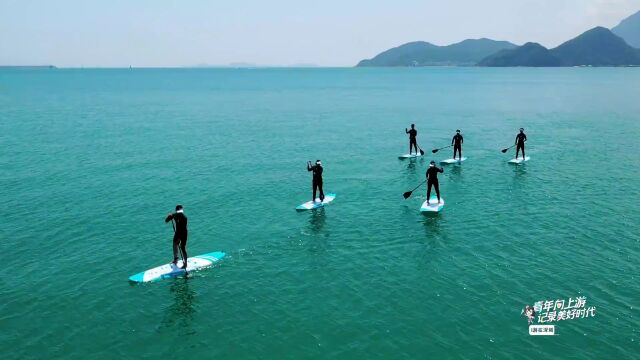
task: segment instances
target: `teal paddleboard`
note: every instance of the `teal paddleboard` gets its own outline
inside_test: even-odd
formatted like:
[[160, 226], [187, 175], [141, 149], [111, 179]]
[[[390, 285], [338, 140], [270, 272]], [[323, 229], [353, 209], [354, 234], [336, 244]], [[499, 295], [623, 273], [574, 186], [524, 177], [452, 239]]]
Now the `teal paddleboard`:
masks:
[[520, 157], [516, 159], [515, 158], [508, 161], [509, 163], [516, 164], [520, 164], [530, 160], [530, 158], [529, 156], [523, 157], [525, 158]]
[[463, 158], [459, 158], [453, 159], [454, 158], [446, 159], [439, 162], [442, 164], [457, 164], [461, 163], [467, 159], [466, 157], [461, 157]]
[[324, 200], [322, 201], [318, 198], [317, 197], [315, 201], [309, 201], [300, 205], [296, 207], [296, 210], [301, 211], [316, 209], [322, 207], [331, 202], [335, 199], [336, 195], [337, 194], [331, 193], [330, 194], [326, 194]]
[[187, 272], [195, 271], [212, 266], [226, 256], [224, 252], [212, 252], [193, 257], [189, 257], [187, 261], [187, 266], [186, 270], [181, 268], [183, 264], [182, 260], [180, 260], [175, 264], [171, 263], [159, 266], [136, 274], [129, 277], [129, 281], [139, 283], [156, 281], [168, 278], [171, 278], [183, 275]]
[[429, 200], [430, 205], [429, 203], [428, 205], [426, 200], [425, 200], [420, 209], [421, 212], [426, 213], [435, 213], [439, 212], [443, 209], [445, 204], [444, 201], [443, 197], [441, 195], [440, 202], [438, 202], [437, 196], [432, 194], [431, 198]]

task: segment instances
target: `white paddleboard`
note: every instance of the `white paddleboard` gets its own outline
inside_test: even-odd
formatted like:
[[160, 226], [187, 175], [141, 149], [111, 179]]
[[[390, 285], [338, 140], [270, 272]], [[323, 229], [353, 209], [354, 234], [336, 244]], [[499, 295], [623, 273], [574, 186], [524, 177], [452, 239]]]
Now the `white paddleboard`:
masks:
[[438, 202], [437, 195], [432, 194], [429, 205], [427, 205], [427, 201], [425, 200], [421, 207], [420, 211], [423, 212], [431, 212], [436, 213], [441, 211], [444, 207], [444, 200], [442, 196], [441, 195], [440, 202], [439, 204]]
[[[170, 263], [147, 270], [131, 276], [129, 278], [130, 281], [138, 283], [156, 281], [168, 278], [176, 277], [185, 274], [185, 269], [180, 269], [183, 263], [182, 260], [178, 260], [177, 264]], [[210, 266], [222, 259], [226, 254], [222, 252], [213, 252], [187, 258], [187, 270], [188, 272], [202, 269]]]
[[322, 207], [331, 202], [335, 199], [336, 195], [337, 194], [332, 193], [326, 194], [325, 193], [325, 197], [322, 203], [318, 197], [315, 201], [309, 201], [300, 205], [296, 207], [296, 210], [300, 211], [316, 209]]
[[522, 157], [518, 157], [516, 160], [515, 158], [508, 161], [509, 163], [516, 164], [520, 164], [522, 163], [530, 160], [530, 158], [531, 157], [527, 156], [523, 159]]
[[416, 155], [415, 153], [409, 154], [404, 154], [399, 156], [399, 159], [403, 159], [412, 158], [422, 157], [424, 155], [422, 155], [418, 152]]
[[463, 158], [459, 158], [453, 159], [454, 158], [446, 159], [439, 162], [442, 164], [453, 164], [460, 163], [466, 160], [467, 158], [465, 157], [461, 157]]

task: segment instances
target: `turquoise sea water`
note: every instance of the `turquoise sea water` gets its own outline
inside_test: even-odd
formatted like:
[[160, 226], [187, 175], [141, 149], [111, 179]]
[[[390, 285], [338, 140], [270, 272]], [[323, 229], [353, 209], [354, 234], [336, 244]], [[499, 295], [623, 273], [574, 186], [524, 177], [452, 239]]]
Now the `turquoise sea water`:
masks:
[[[452, 68], [410, 69], [246, 69], [0, 70], [0, 197], [3, 209], [0, 246], [4, 264], [0, 281], [0, 352], [4, 359], [87, 359], [191, 357], [223, 359], [567, 359], [633, 359], [640, 353], [640, 159], [640, 68], [498, 69]], [[131, 286], [127, 276], [171, 260], [171, 229], [162, 219], [180, 202], [190, 219], [189, 255], [223, 249], [229, 256], [218, 266], [181, 279]], [[451, 157], [448, 148], [434, 155], [428, 150], [449, 144], [456, 128], [463, 129], [466, 163], [447, 167], [439, 182], [447, 204], [441, 215], [425, 216], [418, 211], [425, 196], [423, 186], [407, 201], [401, 195], [422, 181], [428, 161]], [[596, 317], [557, 322], [556, 336], [530, 336], [521, 310], [526, 303], [586, 296], [588, 306], [596, 306]], [[318, 211], [297, 213], [295, 206], [311, 198], [306, 160], [322, 159], [325, 166], [325, 190], [339, 195], [331, 205]], [[506, 163], [513, 153], [502, 154], [521, 126], [526, 127], [529, 162], [518, 167]], [[397, 156], [409, 150], [404, 129], [416, 122], [419, 145], [430, 154], [425, 159], [400, 161]]]

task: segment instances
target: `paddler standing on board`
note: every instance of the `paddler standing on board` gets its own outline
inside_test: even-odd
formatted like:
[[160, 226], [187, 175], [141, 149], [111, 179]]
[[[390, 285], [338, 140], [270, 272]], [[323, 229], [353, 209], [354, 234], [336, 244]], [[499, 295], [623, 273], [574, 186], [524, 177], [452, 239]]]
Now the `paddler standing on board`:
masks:
[[415, 128], [415, 124], [411, 124], [411, 129], [409, 130], [405, 128], [406, 135], [407, 134], [409, 134], [409, 145], [410, 149], [409, 154], [410, 156], [411, 154], [412, 149], [416, 149], [415, 150], [416, 155], [418, 155], [417, 142], [416, 138], [417, 136], [417, 131]]
[[178, 252], [179, 250], [183, 260], [181, 268], [186, 270], [187, 266], [187, 255], [186, 246], [188, 235], [187, 225], [188, 219], [184, 213], [182, 205], [176, 205], [175, 209], [176, 213], [169, 213], [164, 222], [175, 221], [173, 243], [173, 259], [172, 264], [176, 266], [178, 259]]
[[427, 205], [430, 205], [430, 198], [432, 185], [434, 188], [437, 196], [438, 204], [442, 203], [441, 202], [439, 186], [439, 182], [437, 176], [438, 173], [443, 173], [443, 169], [437, 167], [435, 161], [431, 161], [429, 167], [426, 172], [427, 184]]
[[461, 132], [458, 128], [455, 135], [453, 136], [451, 146], [453, 146], [453, 158], [455, 161], [456, 157], [456, 153], [458, 153], [460, 161], [461, 159], [462, 161], [462, 151], [461, 147], [463, 143], [463, 135], [462, 137]]
[[518, 159], [518, 155], [520, 150], [522, 150], [522, 157], [524, 161], [525, 159], [525, 143], [527, 140], [527, 138], [524, 132], [524, 128], [520, 128], [518, 133], [515, 139], [516, 151], [516, 159]]
[[322, 203], [325, 197], [323, 190], [323, 180], [322, 176], [323, 172], [323, 168], [321, 160], [316, 160], [315, 165], [311, 165], [311, 161], [308, 161], [307, 166], [307, 170], [313, 172], [312, 184], [313, 192], [313, 197], [312, 199], [315, 204], [316, 200], [316, 194], [319, 189], [319, 198]]

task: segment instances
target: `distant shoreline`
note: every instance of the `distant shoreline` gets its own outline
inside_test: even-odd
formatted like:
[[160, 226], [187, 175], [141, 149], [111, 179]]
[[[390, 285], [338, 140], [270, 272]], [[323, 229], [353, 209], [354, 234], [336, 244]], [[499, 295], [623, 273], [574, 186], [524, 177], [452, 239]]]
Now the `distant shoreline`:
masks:
[[638, 68], [640, 65], [607, 65], [609, 66], [595, 65], [559, 66], [494, 66], [464, 65], [436, 65], [414, 66], [376, 66], [372, 67], [352, 66], [319, 66], [311, 67], [279, 66], [251, 66], [243, 67], [221, 66], [210, 66], [206, 67], [198, 66], [183, 66], [133, 67], [62, 67], [51, 65], [27, 65], [23, 66], [19, 65], [0, 65], [0, 70], [164, 70], [205, 70], [209, 69], [214, 70], [264, 70], [268, 69], [277, 70], [292, 70], [335, 69], [404, 69], [455, 68], [468, 69], [473, 68], [480, 69], [491, 68], [489, 69], [504, 68], [596, 68]]
[[0, 69], [56, 69], [57, 67], [53, 65], [0, 65]]

